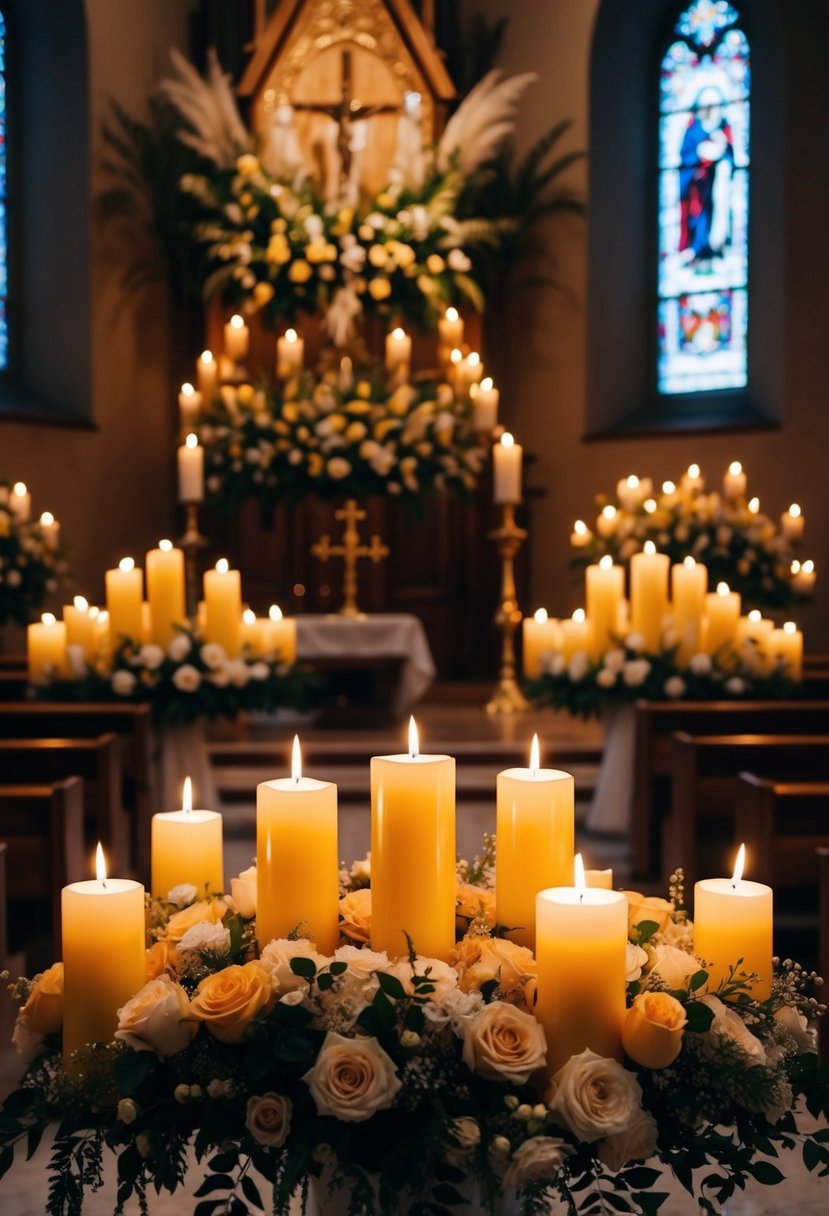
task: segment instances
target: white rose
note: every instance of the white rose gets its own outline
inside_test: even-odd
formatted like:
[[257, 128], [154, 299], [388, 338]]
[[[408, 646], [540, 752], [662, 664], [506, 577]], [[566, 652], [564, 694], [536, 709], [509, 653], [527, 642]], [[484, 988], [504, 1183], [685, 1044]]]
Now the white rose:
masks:
[[638, 654], [645, 650], [646, 642], [644, 635], [638, 632], [631, 632], [626, 636], [625, 643], [628, 650]]
[[758, 1038], [751, 1033], [737, 1012], [727, 1006], [718, 998], [712, 995], [706, 995], [701, 998], [702, 1002], [710, 1007], [714, 1013], [714, 1018], [708, 1031], [702, 1038], [709, 1051], [713, 1051], [719, 1043], [729, 1042], [740, 1049], [748, 1059], [750, 1066], [767, 1064], [766, 1050]]
[[807, 1018], [792, 1006], [784, 1005], [775, 1012], [775, 1018], [786, 1030], [796, 1044], [800, 1053], [814, 1053], [817, 1049], [817, 1030], [809, 1026]]
[[148, 982], [118, 1013], [119, 1023], [114, 1037], [126, 1042], [132, 1049], [154, 1051], [163, 1056], [172, 1055], [186, 1049], [198, 1029], [197, 1022], [187, 1020], [190, 1009], [188, 997], [183, 988], [165, 974]]
[[451, 1142], [444, 1152], [444, 1160], [451, 1164], [461, 1168], [467, 1165], [471, 1157], [481, 1140], [480, 1126], [475, 1119], [468, 1116], [463, 1116], [453, 1120], [449, 1130]]
[[546, 1041], [543, 1028], [534, 1016], [504, 1002], [499, 1001], [485, 1006], [463, 1026], [463, 1060], [471, 1071], [490, 1078], [524, 1084], [535, 1071], [543, 1066], [546, 1060]]
[[230, 931], [220, 923], [206, 923], [195, 924], [185, 932], [178, 944], [177, 949], [180, 954], [190, 951], [196, 953], [208, 952], [223, 956], [228, 953], [230, 946]]
[[157, 645], [152, 643], [148, 643], [141, 646], [139, 653], [139, 661], [141, 665], [150, 670], [154, 670], [161, 666], [165, 656], [163, 649]]
[[616, 648], [607, 652], [604, 657], [604, 667], [609, 670], [618, 674], [624, 666], [625, 662], [625, 652], [620, 648]]
[[261, 953], [260, 964], [270, 974], [272, 986], [276, 994], [303, 988], [307, 981], [293, 971], [290, 965], [291, 960], [295, 958], [305, 958], [313, 961], [318, 971], [330, 961], [316, 952], [312, 943], [304, 939], [293, 940], [285, 939], [275, 939], [267, 944]]
[[365, 886], [369, 885], [371, 878], [371, 854], [369, 851], [364, 859], [356, 861], [352, 864], [349, 874], [353, 884], [357, 886]]
[[347, 963], [350, 971], [363, 980], [367, 981], [372, 979], [374, 973], [379, 970], [388, 970], [390, 965], [388, 956], [386, 952], [377, 952], [367, 948], [362, 949], [353, 945], [345, 945], [337, 948], [334, 953], [334, 960]]
[[641, 1089], [634, 1075], [615, 1060], [600, 1057], [588, 1048], [581, 1053], [571, 1057], [553, 1078], [549, 1100], [549, 1109], [554, 1118], [565, 1126], [580, 1140], [590, 1143], [623, 1132], [641, 1106]]
[[466, 273], [471, 267], [471, 262], [467, 255], [460, 249], [456, 248], [449, 251], [446, 259], [449, 268], [457, 273]]
[[114, 693], [119, 696], [130, 696], [134, 690], [137, 681], [135, 675], [131, 672], [124, 670], [118, 670], [112, 675], [111, 684]]
[[192, 644], [190, 638], [184, 634], [177, 634], [169, 643], [167, 649], [168, 656], [176, 663], [182, 662], [190, 652], [192, 648]]
[[656, 1122], [648, 1112], [641, 1109], [633, 1113], [626, 1127], [619, 1132], [602, 1140], [597, 1149], [599, 1160], [613, 1173], [621, 1171], [625, 1165], [632, 1161], [646, 1160], [656, 1152], [658, 1131]]
[[263, 681], [268, 679], [270, 675], [270, 669], [267, 663], [261, 661], [257, 661], [250, 666], [249, 670], [250, 678], [256, 681]]
[[680, 676], [676, 675], [667, 679], [664, 684], [664, 691], [667, 697], [671, 699], [677, 699], [682, 697], [686, 690], [686, 685], [684, 680]]
[[256, 916], [257, 902], [257, 869], [255, 864], [231, 879], [231, 894], [239, 915], [246, 919], [251, 919]]
[[728, 679], [724, 685], [725, 689], [732, 694], [738, 696], [744, 694], [747, 688], [746, 681], [739, 677], [734, 676]]
[[413, 994], [415, 990], [413, 979], [414, 975], [421, 977], [428, 976], [429, 983], [434, 987], [434, 993], [430, 995], [430, 999], [441, 1000], [449, 990], [458, 986], [458, 973], [454, 967], [441, 960], [418, 956], [413, 967], [409, 961], [402, 959], [384, 969], [399, 979], [408, 995]]
[[225, 688], [230, 684], [232, 671], [232, 667], [231, 663], [227, 661], [223, 661], [220, 665], [212, 669], [206, 679], [217, 688]]
[[567, 666], [567, 671], [568, 677], [572, 682], [577, 683], [584, 679], [589, 669], [590, 662], [588, 656], [582, 652], [575, 653]]
[[183, 908], [193, 903], [196, 899], [198, 895], [197, 888], [191, 884], [184, 883], [177, 885], [168, 892], [167, 897], [168, 902], [175, 904], [178, 908]]
[[597, 674], [596, 678], [596, 682], [599, 687], [607, 689], [614, 686], [617, 681], [617, 673], [607, 667], [603, 667]]
[[645, 681], [651, 670], [651, 665], [649, 661], [645, 659], [639, 659], [626, 662], [623, 669], [623, 682], [629, 687], [638, 687]]
[[504, 1174], [502, 1184], [504, 1189], [521, 1188], [533, 1181], [553, 1179], [560, 1171], [566, 1160], [575, 1150], [561, 1138], [548, 1136], [536, 1136], [526, 1141], [516, 1149]]
[[281, 1147], [290, 1132], [293, 1106], [289, 1098], [273, 1092], [269, 1092], [263, 1095], [250, 1097], [247, 1102], [245, 1126], [258, 1143], [270, 1147]]
[[329, 1031], [314, 1065], [302, 1078], [308, 1086], [319, 1114], [330, 1115], [347, 1122], [367, 1121], [376, 1111], [390, 1108], [401, 1086], [393, 1061], [382, 1049], [374, 1038], [349, 1039], [335, 1032]]
[[629, 942], [626, 945], [626, 982], [630, 983], [639, 979], [642, 973], [642, 970], [648, 960], [648, 955], [646, 951], [639, 946]]
[[567, 666], [567, 662], [562, 653], [555, 653], [550, 660], [548, 666], [550, 673], [555, 676], [559, 676], [563, 674]]
[[685, 951], [669, 944], [660, 943], [653, 948], [652, 959], [649, 975], [661, 978], [670, 990], [678, 990], [684, 988], [689, 978], [701, 969], [700, 961]]
[[439, 999], [430, 999], [422, 1008], [427, 1021], [438, 1027], [451, 1024], [456, 1036], [463, 1037], [463, 1026], [482, 1009], [484, 1003], [480, 991], [464, 992], [459, 986], [446, 991]]
[[230, 682], [236, 687], [242, 687], [246, 686], [250, 678], [250, 672], [247, 663], [242, 659], [236, 659], [230, 661], [226, 666], [226, 668]]
[[184, 692], [195, 692], [199, 687], [202, 681], [202, 676], [198, 669], [190, 664], [184, 664], [173, 673], [172, 682], [179, 691]]
[[690, 659], [689, 666], [690, 670], [697, 676], [704, 676], [710, 674], [712, 667], [712, 661], [709, 655], [701, 653], [695, 655]]
[[224, 649], [222, 646], [216, 643], [206, 643], [201, 647], [200, 656], [203, 663], [210, 669], [216, 669], [224, 663], [226, 657]]

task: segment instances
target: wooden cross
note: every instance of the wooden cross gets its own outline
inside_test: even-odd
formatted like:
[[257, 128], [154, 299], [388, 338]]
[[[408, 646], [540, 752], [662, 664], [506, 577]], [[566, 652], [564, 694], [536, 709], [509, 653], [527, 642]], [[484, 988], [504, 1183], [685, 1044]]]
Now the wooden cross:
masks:
[[361, 543], [358, 522], [367, 519], [366, 511], [360, 509], [355, 499], [348, 499], [343, 508], [335, 510], [335, 519], [344, 521], [345, 525], [341, 544], [332, 545], [330, 534], [324, 534], [311, 548], [311, 554], [324, 563], [332, 557], [341, 557], [344, 562], [343, 590], [344, 602], [339, 611], [342, 616], [356, 617], [361, 615], [357, 602], [357, 559], [368, 558], [376, 564], [388, 557], [389, 549], [382, 541], [378, 534], [371, 534], [369, 545]]
[[340, 188], [345, 188], [350, 178], [352, 150], [351, 145], [351, 129], [354, 122], [381, 114], [398, 112], [400, 108], [398, 104], [378, 104], [365, 106], [352, 96], [352, 50], [343, 48], [342, 57], [341, 82], [341, 93], [339, 102], [330, 104], [318, 103], [297, 103], [293, 105], [294, 110], [325, 115], [332, 119], [338, 125], [338, 137], [337, 146], [340, 168]]

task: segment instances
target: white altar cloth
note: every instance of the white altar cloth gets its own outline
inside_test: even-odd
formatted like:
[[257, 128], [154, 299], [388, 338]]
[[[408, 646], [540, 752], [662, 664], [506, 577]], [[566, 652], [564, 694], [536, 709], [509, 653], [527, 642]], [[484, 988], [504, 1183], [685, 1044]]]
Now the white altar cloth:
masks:
[[436, 669], [422, 621], [413, 614], [369, 614], [355, 618], [333, 615], [311, 614], [297, 616], [297, 656], [300, 661], [330, 658], [372, 658], [378, 656], [399, 656], [403, 661], [400, 684], [394, 695], [392, 710], [397, 716], [404, 716], [423, 695], [435, 679]]

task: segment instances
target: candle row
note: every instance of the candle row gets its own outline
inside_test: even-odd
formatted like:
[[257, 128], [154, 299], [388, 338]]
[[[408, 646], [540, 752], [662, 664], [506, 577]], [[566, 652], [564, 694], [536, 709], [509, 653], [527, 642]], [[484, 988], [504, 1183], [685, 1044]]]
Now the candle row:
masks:
[[[14, 520], [19, 524], [29, 523], [31, 516], [31, 494], [25, 482], [19, 481], [14, 483], [8, 495], [7, 506]], [[47, 511], [40, 515], [38, 523], [46, 549], [54, 551], [58, 548], [60, 536], [60, 525], [51, 512]]]

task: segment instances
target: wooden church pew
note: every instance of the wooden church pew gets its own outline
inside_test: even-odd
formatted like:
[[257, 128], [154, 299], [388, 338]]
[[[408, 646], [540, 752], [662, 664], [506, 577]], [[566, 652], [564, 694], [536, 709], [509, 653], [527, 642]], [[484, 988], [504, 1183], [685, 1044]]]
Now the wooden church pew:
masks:
[[85, 784], [84, 799], [85, 803], [84, 830], [82, 837], [92, 849], [100, 839], [106, 849], [112, 871], [124, 874], [130, 873], [130, 824], [123, 808], [121, 792], [122, 776], [119, 737], [111, 731], [92, 739], [45, 738], [41, 739], [0, 739], [0, 784], [52, 783], [71, 776], [83, 777]]
[[151, 708], [147, 704], [101, 703], [26, 702], [21, 704], [0, 704], [0, 738], [88, 738], [111, 732], [122, 737], [123, 804], [129, 814], [132, 831], [131, 848], [132, 867], [145, 881], [149, 876], [150, 817], [158, 808], [155, 795], [154, 738]]
[[679, 731], [672, 738], [671, 789], [671, 814], [666, 822], [663, 843], [663, 879], [679, 864], [685, 868], [687, 888], [690, 892], [696, 878], [698, 846], [703, 834], [714, 855], [707, 863], [727, 868], [735, 840], [734, 808], [738, 772], [747, 771], [781, 780], [802, 781], [829, 781], [829, 735], [782, 736], [778, 735], [751, 735], [695, 736]]
[[738, 775], [735, 808], [735, 838], [745, 843], [752, 879], [775, 886], [817, 886], [817, 847], [829, 846], [829, 781], [780, 781], [743, 772]]
[[698, 735], [725, 735], [749, 733], [776, 734], [829, 733], [829, 701], [785, 701], [637, 702], [635, 709], [634, 799], [632, 813], [632, 865], [635, 876], [652, 877], [659, 871], [659, 842], [662, 817], [667, 814], [670, 804], [671, 736], [679, 730]]
[[34, 909], [47, 907], [53, 948], [60, 953], [60, 893], [64, 885], [90, 876], [87, 853], [83, 836], [84, 800], [84, 781], [76, 775], [50, 784], [0, 784], [0, 837], [7, 846], [7, 893], [11, 908], [11, 925], [15, 948], [24, 943]]

